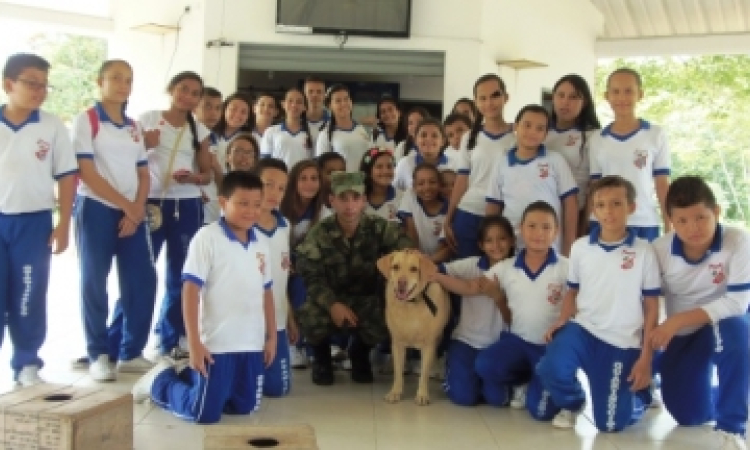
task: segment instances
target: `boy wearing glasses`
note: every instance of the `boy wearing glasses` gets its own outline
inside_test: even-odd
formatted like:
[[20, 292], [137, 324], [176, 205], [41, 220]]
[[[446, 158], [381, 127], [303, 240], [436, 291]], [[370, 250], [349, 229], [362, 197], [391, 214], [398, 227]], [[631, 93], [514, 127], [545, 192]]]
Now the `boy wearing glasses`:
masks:
[[[37, 374], [43, 363], [37, 354], [46, 337], [46, 300], [51, 253], [60, 254], [68, 247], [69, 226], [75, 189], [75, 177], [78, 167], [67, 130], [60, 119], [39, 109], [47, 96], [49, 63], [41, 57], [31, 54], [16, 54], [9, 57], [3, 69], [3, 88], [8, 98], [8, 103], [0, 107], [0, 210], [0, 314], [7, 314], [7, 324], [14, 349], [11, 364], [16, 383], [21, 386], [28, 386], [44, 382]], [[53, 212], [55, 205], [54, 181], [58, 183], [59, 219], [57, 226], [53, 227]], [[0, 346], [5, 331], [0, 330]]]

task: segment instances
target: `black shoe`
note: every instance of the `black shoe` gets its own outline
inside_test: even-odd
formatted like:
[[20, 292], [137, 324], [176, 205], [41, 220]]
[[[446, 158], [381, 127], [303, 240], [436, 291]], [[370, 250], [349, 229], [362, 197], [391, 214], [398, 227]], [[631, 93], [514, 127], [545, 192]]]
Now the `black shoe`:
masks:
[[312, 380], [314, 384], [321, 386], [330, 386], [335, 382], [333, 368], [331, 364], [320, 363], [316, 361], [313, 363], [312, 370]]
[[349, 349], [349, 354], [351, 362], [352, 371], [351, 372], [351, 378], [353, 382], [365, 384], [373, 383], [374, 378], [369, 357], [371, 347], [365, 344], [359, 336], [356, 334]]

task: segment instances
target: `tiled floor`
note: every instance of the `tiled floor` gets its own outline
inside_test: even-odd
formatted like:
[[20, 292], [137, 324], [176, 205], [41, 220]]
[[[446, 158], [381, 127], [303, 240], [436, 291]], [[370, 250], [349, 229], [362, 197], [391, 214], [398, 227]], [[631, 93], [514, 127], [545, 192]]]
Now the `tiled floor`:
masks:
[[[463, 408], [452, 405], [441, 392], [439, 382], [432, 383], [433, 404], [419, 408], [408, 398], [416, 392], [416, 377], [409, 377], [405, 394], [406, 400], [394, 405], [383, 402], [382, 398], [389, 388], [390, 378], [379, 375], [374, 385], [362, 386], [351, 383], [346, 372], [337, 372], [337, 385], [324, 388], [311, 385], [309, 370], [294, 372], [292, 395], [283, 399], [265, 399], [259, 412], [253, 415], [241, 417], [224, 417], [223, 424], [309, 424], [314, 427], [320, 449], [324, 450], [515, 449], [521, 450], [626, 449], [710, 450], [717, 447], [714, 436], [709, 427], [679, 428], [664, 410], [650, 410], [641, 422], [618, 435], [607, 435], [597, 432], [586, 415], [578, 419], [576, 430], [556, 430], [549, 424], [535, 422], [523, 411], [487, 407]], [[83, 344], [77, 295], [78, 278], [75, 254], [71, 251], [54, 259], [49, 303], [50, 315], [48, 340], [41, 353], [47, 364], [42, 373], [49, 382], [86, 386], [94, 383], [85, 372], [76, 372], [69, 369], [69, 359], [82, 354]], [[180, 420], [149, 404], [134, 407], [135, 433], [135, 448], [139, 450], [202, 450], [203, 428]], [[0, 349], [0, 393], [12, 388], [7, 362], [10, 355], [10, 344]], [[121, 376], [117, 383], [105, 384], [107, 388], [127, 392], [137, 376]], [[110, 283], [110, 293], [116, 295], [116, 283]]]

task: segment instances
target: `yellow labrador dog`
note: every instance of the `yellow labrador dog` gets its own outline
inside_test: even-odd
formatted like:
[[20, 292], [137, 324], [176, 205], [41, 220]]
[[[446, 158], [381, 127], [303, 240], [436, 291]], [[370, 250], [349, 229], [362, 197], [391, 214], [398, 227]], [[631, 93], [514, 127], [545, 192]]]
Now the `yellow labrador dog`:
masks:
[[449, 318], [450, 306], [448, 295], [439, 284], [428, 282], [428, 276], [438, 271], [435, 264], [416, 250], [394, 252], [377, 260], [377, 267], [387, 280], [386, 295], [386, 322], [392, 339], [392, 356], [394, 367], [394, 381], [390, 392], [385, 396], [385, 400], [392, 403], [399, 402], [402, 396], [404, 367], [407, 347], [421, 350], [421, 373], [415, 402], [419, 405], [429, 405], [429, 378], [435, 359], [437, 347]]

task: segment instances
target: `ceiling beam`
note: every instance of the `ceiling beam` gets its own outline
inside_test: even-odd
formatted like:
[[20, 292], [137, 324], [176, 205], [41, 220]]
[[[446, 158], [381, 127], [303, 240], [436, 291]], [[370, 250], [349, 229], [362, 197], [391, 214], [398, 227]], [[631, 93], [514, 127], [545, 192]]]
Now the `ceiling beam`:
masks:
[[729, 33], [698, 36], [661, 37], [633, 39], [614, 39], [600, 40], [596, 42], [596, 54], [598, 58], [638, 57], [684, 55], [731, 54], [746, 54], [750, 45], [750, 33]]

